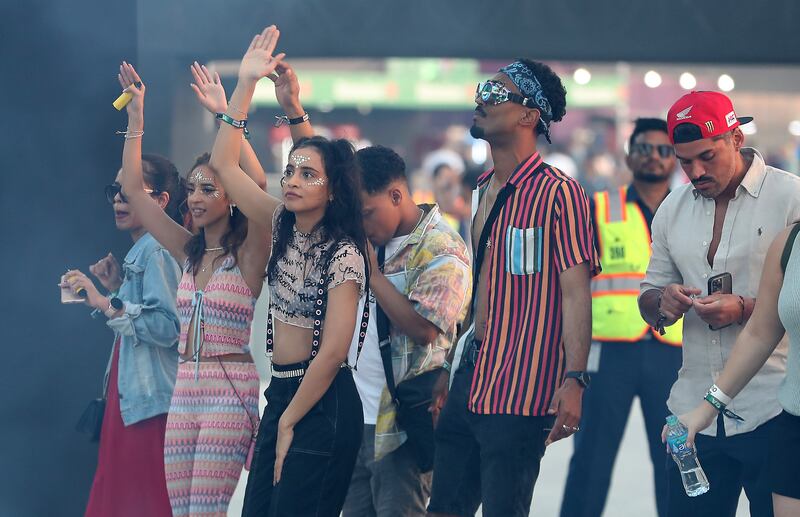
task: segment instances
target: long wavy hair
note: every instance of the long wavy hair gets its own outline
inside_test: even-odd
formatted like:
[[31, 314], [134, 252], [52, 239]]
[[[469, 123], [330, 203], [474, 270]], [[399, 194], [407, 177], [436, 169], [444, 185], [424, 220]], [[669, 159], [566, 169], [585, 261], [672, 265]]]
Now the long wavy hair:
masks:
[[[295, 143], [290, 153], [302, 148], [313, 148], [320, 154], [333, 198], [328, 204], [322, 218], [316, 228], [322, 229], [321, 242], [328, 240], [335, 242], [349, 240], [357, 247], [363, 257], [367, 257], [366, 250], [366, 235], [363, 227], [361, 193], [361, 175], [352, 144], [344, 139], [331, 140], [318, 136], [304, 138]], [[276, 279], [278, 262], [286, 253], [289, 244], [293, 238], [296, 218], [294, 213], [285, 209], [280, 213], [273, 231], [273, 247], [267, 270], [267, 278], [271, 283]]]
[[[235, 267], [238, 263], [238, 252], [247, 237], [248, 227], [247, 219], [237, 207], [233, 207], [232, 214], [229, 219], [229, 227], [222, 237], [220, 243], [224, 251], [215, 261], [222, 257], [229, 255], [233, 257], [233, 262], [229, 269]], [[204, 228], [200, 228], [187, 243], [184, 249], [190, 269], [195, 275], [205, 253], [206, 243]], [[193, 166], [189, 170], [189, 174], [199, 166], [204, 165], [208, 166], [210, 159], [210, 153], [205, 153], [197, 158]]]

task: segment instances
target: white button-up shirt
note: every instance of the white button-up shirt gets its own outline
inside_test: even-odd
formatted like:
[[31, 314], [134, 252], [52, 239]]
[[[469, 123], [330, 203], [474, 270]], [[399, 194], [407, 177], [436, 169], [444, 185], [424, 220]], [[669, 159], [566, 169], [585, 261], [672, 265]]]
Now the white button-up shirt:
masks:
[[[641, 284], [640, 293], [676, 283], [701, 289], [706, 295], [708, 278], [724, 272], [731, 272], [734, 294], [755, 299], [767, 250], [777, 234], [800, 217], [800, 178], [781, 170], [765, 165], [763, 158], [755, 149], [745, 148], [741, 151], [752, 156], [752, 163], [727, 208], [722, 229], [720, 242], [711, 267], [707, 261], [708, 248], [712, 240], [715, 209], [715, 200], [702, 197], [689, 183], [672, 191], [656, 212], [652, 225], [652, 254], [645, 278]], [[715, 332], [691, 308], [684, 316], [683, 339], [683, 363], [667, 403], [670, 411], [677, 415], [689, 412], [701, 402], [708, 389], [719, 376], [743, 327], [735, 323]], [[728, 407], [743, 418], [744, 423], [725, 417], [725, 431], [728, 436], [751, 431], [782, 412], [776, 397], [778, 388], [784, 376], [788, 342], [785, 337], [764, 365]], [[716, 436], [716, 423], [701, 432], [711, 436]]]

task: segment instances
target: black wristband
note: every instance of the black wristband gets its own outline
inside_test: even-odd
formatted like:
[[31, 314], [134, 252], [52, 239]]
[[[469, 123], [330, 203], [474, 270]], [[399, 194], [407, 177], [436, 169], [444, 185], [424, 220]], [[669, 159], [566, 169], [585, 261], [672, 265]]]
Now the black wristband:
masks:
[[297, 125], [308, 121], [310, 117], [307, 112], [300, 117], [294, 118], [290, 118], [286, 115], [282, 116], [275, 116], [276, 120], [274, 124], [275, 127], [279, 127], [284, 124], [293, 125]]

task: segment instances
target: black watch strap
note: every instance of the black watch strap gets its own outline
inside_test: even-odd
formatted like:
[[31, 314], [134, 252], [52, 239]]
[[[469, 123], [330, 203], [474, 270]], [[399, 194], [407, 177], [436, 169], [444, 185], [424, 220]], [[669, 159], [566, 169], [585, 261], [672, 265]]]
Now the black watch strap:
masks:
[[565, 375], [565, 379], [572, 378], [576, 379], [579, 384], [584, 388], [588, 387], [591, 381], [591, 377], [589, 373], [585, 371], [568, 371]]

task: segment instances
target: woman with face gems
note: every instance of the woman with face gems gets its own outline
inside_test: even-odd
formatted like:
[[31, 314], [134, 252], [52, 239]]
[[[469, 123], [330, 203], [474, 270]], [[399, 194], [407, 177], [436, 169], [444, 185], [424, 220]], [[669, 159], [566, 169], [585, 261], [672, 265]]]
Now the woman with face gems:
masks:
[[[367, 314], [360, 314], [359, 305], [368, 284], [364, 249], [366, 241], [362, 223], [359, 178], [353, 148], [348, 142], [317, 137], [299, 139], [293, 147], [281, 181], [283, 202], [259, 190], [237, 166], [242, 127], [257, 81], [268, 76], [274, 81], [279, 99], [285, 89], [296, 88], [296, 79], [288, 66], [282, 63], [283, 54], [273, 55], [279, 32], [273, 25], [254, 38], [240, 65], [239, 81], [226, 113], [217, 115], [223, 121], [213, 149], [211, 163], [232, 200], [241, 208], [253, 226], [257, 225], [272, 234], [272, 252], [267, 271], [270, 299], [266, 348], [273, 361], [272, 379], [265, 394], [267, 401], [246, 491], [243, 516], [338, 516], [342, 508], [360, 444], [363, 427], [362, 407], [346, 358], [358, 324], [361, 329], [356, 336], [362, 344]], [[293, 129], [308, 123], [305, 115], [287, 112], [287, 118]]]
[[[178, 359], [176, 343], [179, 331], [175, 294], [180, 276], [180, 268], [173, 258], [144, 228], [138, 215], [121, 192], [118, 175], [116, 181], [105, 188], [105, 196], [113, 206], [116, 228], [129, 233], [134, 243], [121, 264], [110, 253], [88, 269], [109, 293], [105, 297], [84, 273], [75, 269], [66, 273], [63, 284], [75, 289], [86, 289], [85, 303], [95, 309], [93, 316], [105, 317], [115, 336], [106, 374], [104, 390], [106, 402], [102, 423], [97, 467], [85, 514], [89, 517], [124, 517], [138, 515], [168, 517], [172, 515], [165, 485], [163, 447], [167, 415], [173, 390]], [[164, 157], [145, 154], [142, 159], [144, 174], [143, 188], [156, 210], [163, 211], [165, 218], [181, 219], [178, 209], [184, 194], [177, 168]]]
[[184, 266], [177, 296], [177, 307], [180, 320], [179, 352], [181, 357], [167, 422], [164, 455], [167, 488], [174, 516], [224, 516], [258, 426], [257, 404], [259, 380], [249, 349], [250, 328], [256, 299], [261, 290], [269, 243], [266, 232], [257, 227], [248, 228], [247, 221], [231, 201], [203, 156], [191, 171], [187, 179], [188, 207], [196, 231], [194, 235], [164, 215], [143, 188], [141, 152], [141, 138], [144, 132], [143, 113], [145, 87], [131, 64], [123, 63], [120, 68], [119, 82], [133, 97], [127, 107], [128, 122], [123, 153], [122, 190], [147, 230]]

